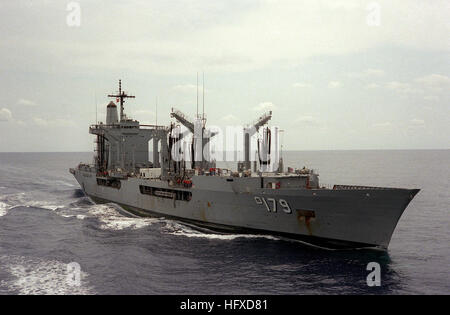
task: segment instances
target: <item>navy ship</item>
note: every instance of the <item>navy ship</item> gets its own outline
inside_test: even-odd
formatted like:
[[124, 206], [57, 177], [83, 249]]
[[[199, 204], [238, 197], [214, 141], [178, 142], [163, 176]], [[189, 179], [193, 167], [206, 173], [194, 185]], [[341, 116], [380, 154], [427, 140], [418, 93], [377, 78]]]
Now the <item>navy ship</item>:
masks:
[[[93, 164], [82, 163], [70, 170], [86, 195], [96, 203], [115, 203], [134, 215], [143, 216], [157, 216], [182, 221], [197, 227], [227, 233], [271, 234], [326, 248], [374, 248], [387, 249], [396, 226], [405, 209], [420, 189], [339, 185], [320, 187], [318, 173], [306, 168], [285, 170], [281, 159], [277, 154], [278, 141], [273, 136], [276, 132], [267, 127], [273, 112], [268, 112], [242, 130], [242, 160], [237, 160], [235, 169], [220, 168], [211, 156], [211, 143], [218, 133], [207, 128], [204, 113], [192, 119], [173, 108], [171, 114], [173, 121], [169, 126], [144, 125], [126, 116], [124, 109], [124, 100], [135, 97], [123, 91], [119, 80], [119, 92], [108, 96], [116, 99], [108, 104], [105, 123], [97, 122], [89, 127], [89, 133], [95, 136], [96, 148]], [[149, 153], [149, 142], [152, 142], [152, 154]], [[182, 126], [186, 132], [180, 132]]]

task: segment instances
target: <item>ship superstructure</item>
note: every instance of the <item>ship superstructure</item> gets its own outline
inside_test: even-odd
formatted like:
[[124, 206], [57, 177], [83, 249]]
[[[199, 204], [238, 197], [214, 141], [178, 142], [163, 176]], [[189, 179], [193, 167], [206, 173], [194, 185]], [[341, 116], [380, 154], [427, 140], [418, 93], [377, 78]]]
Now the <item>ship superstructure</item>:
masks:
[[[306, 168], [284, 170], [282, 159], [278, 154], [277, 129], [266, 127], [272, 116], [272, 112], [266, 113], [242, 130], [243, 159], [237, 163], [236, 169], [219, 168], [212, 155], [211, 143], [218, 135], [216, 131], [207, 129], [205, 115], [196, 115], [194, 119], [173, 108], [170, 115], [175, 121], [168, 126], [142, 125], [139, 121], [128, 118], [124, 112], [124, 99], [135, 98], [123, 91], [119, 80], [119, 92], [108, 96], [115, 98], [121, 107], [118, 115], [116, 102], [110, 102], [107, 106], [106, 122], [90, 126], [89, 132], [96, 137], [96, 152], [93, 164], [81, 164], [70, 170], [86, 194], [95, 202], [114, 202], [133, 214], [144, 216], [163, 216], [226, 232], [244, 232], [272, 234], [303, 241], [320, 246], [338, 248], [371, 247], [387, 248], [395, 228], [404, 210], [419, 190], [381, 187], [365, 187], [349, 185], [336, 185], [332, 188], [320, 187], [318, 173]], [[150, 162], [149, 145], [152, 141], [152, 158]], [[255, 150], [250, 150], [256, 136]], [[257, 157], [252, 159], [254, 153]]]

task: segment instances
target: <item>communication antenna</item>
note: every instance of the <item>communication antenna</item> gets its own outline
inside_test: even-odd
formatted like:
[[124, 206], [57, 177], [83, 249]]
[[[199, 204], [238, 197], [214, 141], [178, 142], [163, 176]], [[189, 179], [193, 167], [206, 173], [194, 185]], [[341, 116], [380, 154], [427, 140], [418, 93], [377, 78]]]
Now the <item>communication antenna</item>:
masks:
[[120, 102], [120, 121], [122, 121], [124, 117], [124, 112], [123, 114], [124, 108], [124, 103], [126, 98], [134, 98], [136, 97], [132, 95], [128, 95], [126, 92], [122, 91], [121, 84], [121, 80], [119, 80], [119, 90], [118, 94], [111, 94], [107, 96], [109, 97], [116, 98], [116, 102]]
[[96, 93], [94, 90], [95, 109], [95, 125], [97, 125], [98, 124], [97, 111], [98, 110], [97, 101]]
[[157, 118], [158, 112], [158, 97], [156, 97], [156, 109], [155, 120], [155, 124], [157, 127], [158, 123], [157, 125], [157, 120], [158, 116]]
[[202, 87], [203, 95], [203, 107], [202, 120], [204, 120], [204, 114], [205, 98], [205, 91], [204, 76], [204, 71], [203, 73], [203, 83]]
[[199, 101], [199, 97], [198, 84], [198, 80], [199, 82], [198, 77], [198, 71], [197, 74], [197, 109], [196, 116], [198, 119], [199, 115], [198, 111]]

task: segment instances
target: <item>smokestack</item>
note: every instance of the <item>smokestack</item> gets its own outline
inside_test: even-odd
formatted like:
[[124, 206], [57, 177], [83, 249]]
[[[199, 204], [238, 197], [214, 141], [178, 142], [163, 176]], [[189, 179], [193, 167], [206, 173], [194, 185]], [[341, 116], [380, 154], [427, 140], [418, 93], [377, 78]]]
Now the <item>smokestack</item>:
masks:
[[117, 124], [118, 122], [118, 115], [117, 108], [116, 104], [112, 101], [107, 105], [107, 107], [106, 124], [108, 125]]

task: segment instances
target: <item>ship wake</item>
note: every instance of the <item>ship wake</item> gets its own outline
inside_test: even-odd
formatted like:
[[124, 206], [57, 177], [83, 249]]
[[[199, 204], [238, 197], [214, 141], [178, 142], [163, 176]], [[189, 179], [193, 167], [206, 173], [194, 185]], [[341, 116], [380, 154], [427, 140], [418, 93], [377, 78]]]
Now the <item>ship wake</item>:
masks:
[[8, 291], [13, 291], [23, 295], [79, 295], [94, 294], [93, 290], [89, 285], [87, 280], [88, 274], [82, 271], [80, 274], [80, 285], [72, 285], [68, 280], [68, 273], [67, 264], [56, 260], [46, 260], [41, 258], [20, 256], [14, 256], [0, 255], [0, 261], [3, 271], [6, 271], [9, 275], [8, 279], [0, 281], [0, 293], [4, 288]]
[[171, 235], [187, 237], [192, 238], [202, 238], [214, 240], [233, 240], [243, 238], [251, 239], [258, 238], [262, 238], [272, 240], [281, 240], [275, 236], [259, 234], [240, 234], [220, 233], [216, 231], [201, 227], [200, 227], [183, 222], [179, 222], [171, 220], [165, 220], [165, 225], [162, 229], [163, 232]]

